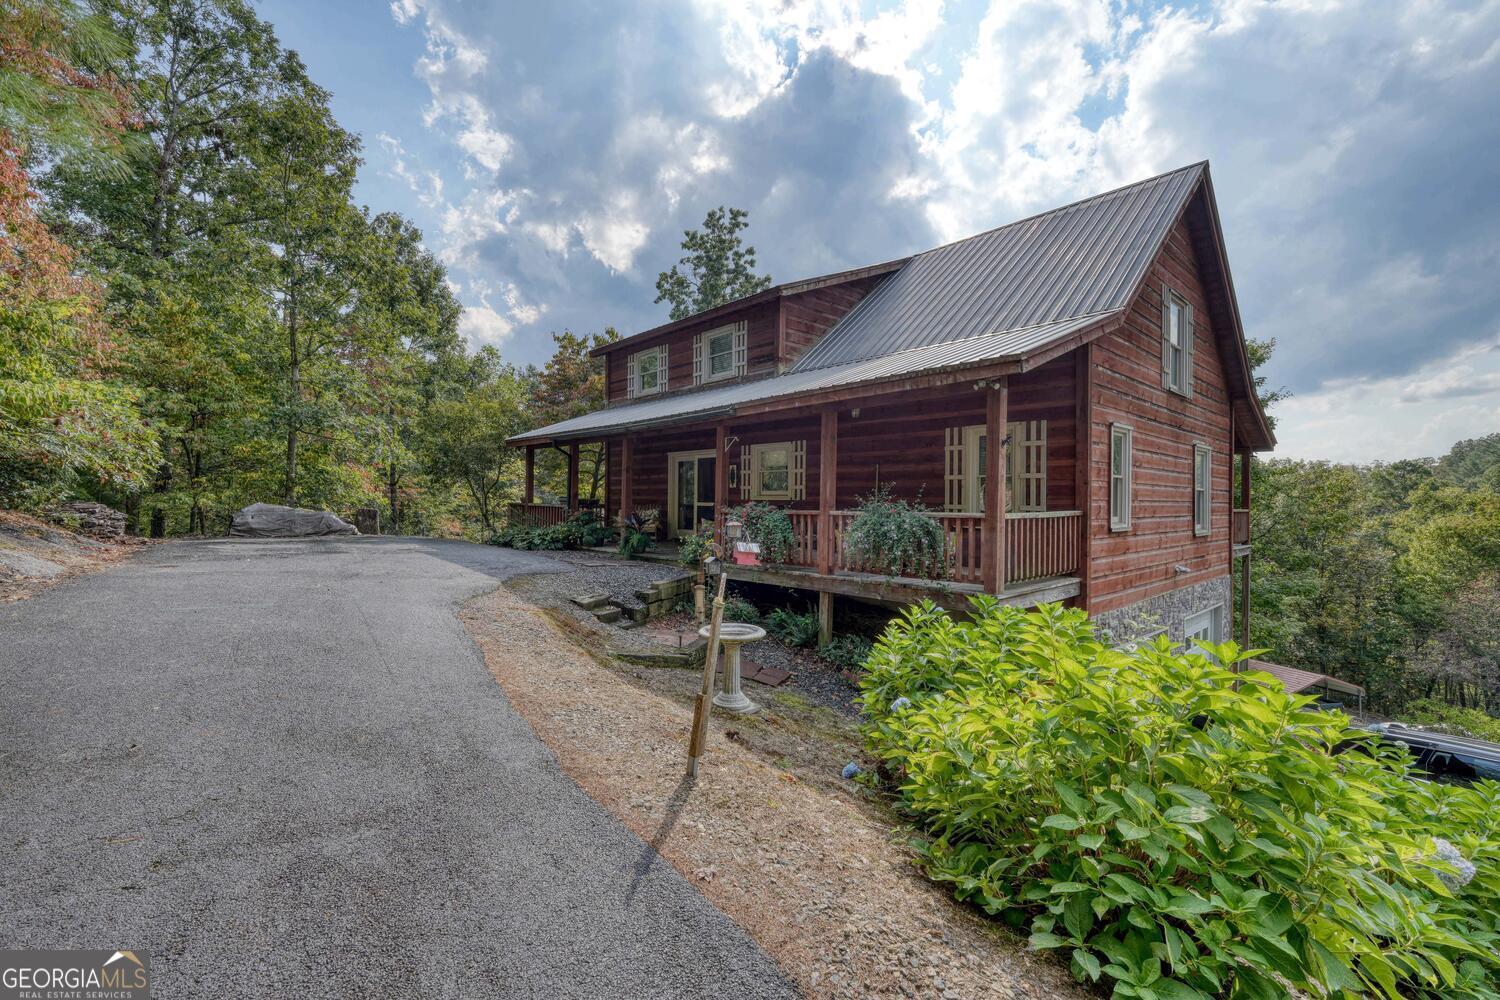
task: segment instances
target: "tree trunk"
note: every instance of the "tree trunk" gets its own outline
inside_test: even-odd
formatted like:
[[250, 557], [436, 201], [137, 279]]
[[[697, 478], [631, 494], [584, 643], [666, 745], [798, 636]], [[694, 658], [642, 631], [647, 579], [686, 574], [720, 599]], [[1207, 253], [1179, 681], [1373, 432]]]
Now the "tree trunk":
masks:
[[287, 326], [290, 364], [289, 369], [289, 394], [292, 412], [287, 432], [284, 479], [284, 505], [291, 507], [296, 507], [296, 471], [300, 398], [300, 362], [295, 307], [289, 304], [288, 309]]
[[395, 463], [389, 463], [387, 471], [388, 487], [389, 519], [389, 534], [400, 534], [400, 527], [397, 490], [399, 475]]

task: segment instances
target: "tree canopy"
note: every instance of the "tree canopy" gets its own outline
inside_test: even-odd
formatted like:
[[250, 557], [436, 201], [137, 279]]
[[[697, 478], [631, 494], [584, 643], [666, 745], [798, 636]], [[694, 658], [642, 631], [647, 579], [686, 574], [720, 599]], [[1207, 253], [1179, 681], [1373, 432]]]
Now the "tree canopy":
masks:
[[685, 230], [682, 245], [685, 255], [669, 270], [660, 273], [656, 285], [658, 293], [655, 303], [667, 302], [671, 304], [670, 319], [677, 320], [769, 288], [772, 283], [771, 276], [756, 276], [756, 252], [753, 246], [744, 245], [741, 232], [748, 228], [748, 211], [721, 206], [708, 212], [701, 230]]

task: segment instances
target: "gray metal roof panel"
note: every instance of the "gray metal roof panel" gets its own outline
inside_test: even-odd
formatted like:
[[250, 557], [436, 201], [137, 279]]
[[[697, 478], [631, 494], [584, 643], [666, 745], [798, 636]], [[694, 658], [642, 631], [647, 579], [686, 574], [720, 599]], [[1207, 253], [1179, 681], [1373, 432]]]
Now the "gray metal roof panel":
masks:
[[831, 328], [794, 366], [793, 373], [839, 366], [933, 344], [941, 344], [1036, 327], [1123, 308], [1202, 175], [1203, 164], [1196, 164], [919, 254], [886, 279]]
[[612, 433], [664, 422], [732, 413], [737, 406], [787, 396], [978, 363], [1013, 358], [1102, 320], [1107, 313], [1086, 315], [992, 335], [918, 346], [882, 356], [801, 372], [793, 371], [777, 376], [609, 407], [509, 438], [513, 443], [583, 437], [607, 432]]

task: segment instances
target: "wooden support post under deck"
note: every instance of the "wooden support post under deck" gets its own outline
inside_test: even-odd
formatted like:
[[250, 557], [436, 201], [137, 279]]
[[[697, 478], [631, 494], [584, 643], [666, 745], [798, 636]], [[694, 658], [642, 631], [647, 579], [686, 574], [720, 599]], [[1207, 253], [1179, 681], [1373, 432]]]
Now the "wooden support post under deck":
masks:
[[628, 436], [621, 439], [620, 500], [620, 508], [619, 513], [621, 537], [623, 541], [625, 533], [624, 519], [633, 511], [633, 501], [632, 478], [633, 473], [632, 458], [632, 439]]
[[825, 591], [819, 591], [817, 616], [818, 622], [818, 641], [820, 645], [826, 644], [832, 640], [833, 634], [833, 593]]
[[569, 446], [567, 468], [567, 487], [566, 502], [569, 515], [577, 511], [579, 499], [579, 486], [578, 482], [580, 466], [580, 445], [575, 442]]
[[[817, 568], [820, 574], [827, 575], [833, 573], [833, 511], [837, 505], [837, 452], [838, 410], [826, 408], [821, 415], [821, 427], [819, 461], [819, 514], [816, 531]], [[820, 637], [825, 617], [823, 612], [824, 602], [820, 596]], [[827, 616], [828, 626], [831, 630], [831, 601]], [[825, 643], [830, 637], [820, 639]]]
[[982, 567], [984, 591], [991, 594], [1000, 594], [1005, 588], [1006, 525], [1005, 508], [1008, 498], [1006, 488], [1006, 452], [1005, 439], [1008, 420], [1008, 379], [999, 375], [986, 390], [986, 474]]
[[524, 503], [528, 505], [535, 503], [535, 446], [526, 446], [525, 454]]

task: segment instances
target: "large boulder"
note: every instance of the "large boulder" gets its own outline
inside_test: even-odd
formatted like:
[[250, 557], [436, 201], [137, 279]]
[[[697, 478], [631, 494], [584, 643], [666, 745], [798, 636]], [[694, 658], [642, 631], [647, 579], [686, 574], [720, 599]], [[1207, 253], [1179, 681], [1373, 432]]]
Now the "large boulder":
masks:
[[233, 515], [229, 535], [236, 537], [283, 538], [335, 535], [358, 535], [357, 529], [331, 512], [309, 510], [269, 504], [257, 503], [244, 508]]

